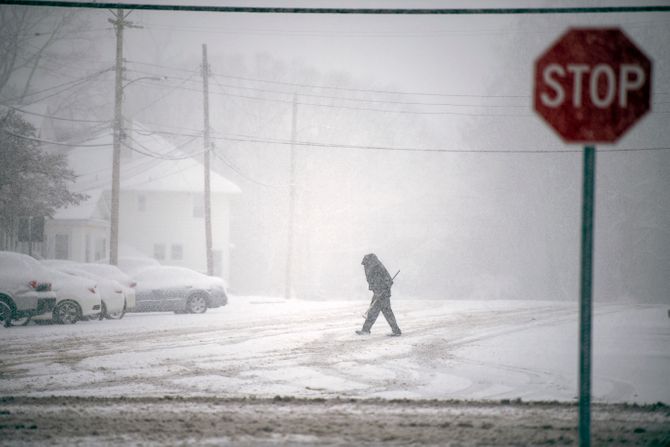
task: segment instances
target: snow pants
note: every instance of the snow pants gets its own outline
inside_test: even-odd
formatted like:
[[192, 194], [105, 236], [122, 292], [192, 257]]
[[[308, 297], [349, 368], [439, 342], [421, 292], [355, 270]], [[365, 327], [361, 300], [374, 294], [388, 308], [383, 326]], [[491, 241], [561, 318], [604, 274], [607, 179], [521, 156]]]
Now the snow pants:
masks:
[[373, 296], [372, 303], [367, 313], [367, 316], [363, 326], [363, 331], [369, 332], [376, 320], [380, 312], [383, 314], [394, 333], [401, 333], [400, 329], [397, 324], [394, 314], [391, 308], [390, 299], [390, 293], [385, 293], [381, 294], [376, 294]]

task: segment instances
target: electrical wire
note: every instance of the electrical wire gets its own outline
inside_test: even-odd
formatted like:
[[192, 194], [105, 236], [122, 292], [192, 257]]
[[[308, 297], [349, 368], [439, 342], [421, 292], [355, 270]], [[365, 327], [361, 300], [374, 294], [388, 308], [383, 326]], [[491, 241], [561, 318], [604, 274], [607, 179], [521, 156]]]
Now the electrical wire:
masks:
[[42, 143], [52, 145], [71, 147], [105, 147], [110, 145], [108, 144], [86, 144], [85, 141], [89, 141], [95, 138], [86, 139], [83, 143], [66, 143], [54, 141], [47, 140], [40, 138], [32, 137], [15, 133], [9, 130], [2, 128], [1, 130], [6, 133], [10, 135], [22, 139]]
[[124, 8], [131, 12], [135, 10], [193, 12], [205, 12], [235, 14], [259, 14], [334, 15], [370, 15], [374, 16], [385, 15], [415, 16], [420, 15], [449, 15], [464, 16], [487, 15], [518, 15], [541, 14], [557, 15], [568, 14], [594, 14], [670, 12], [670, 6], [633, 6], [569, 7], [531, 7], [509, 8], [377, 8], [281, 7], [239, 6], [205, 5], [181, 4], [129, 3], [67, 0], [68, 1], [44, 0], [2, 0], [6, 4], [21, 5], [97, 9]]
[[34, 112], [27, 111], [13, 106], [6, 106], [11, 109], [19, 112], [25, 114], [47, 118], [60, 121], [74, 122], [93, 123], [105, 123], [110, 124], [113, 122], [110, 120], [90, 120], [67, 118], [59, 117], [54, 115], [50, 115], [42, 114]]
[[[129, 149], [149, 157], [157, 159], [174, 161], [177, 160], [183, 160], [195, 157], [196, 156], [201, 155], [207, 151], [206, 149], [200, 152], [193, 153], [189, 154], [182, 153], [182, 155], [176, 156], [169, 156], [168, 153], [164, 154], [157, 153], [148, 148], [133, 137], [129, 135], [126, 135], [126, 138], [132, 141], [133, 144], [138, 146], [147, 152], [142, 151], [133, 146], [129, 145], [124, 139], [121, 143]], [[176, 150], [172, 150], [174, 151], [169, 152], [176, 152]]]
[[[523, 117], [534, 116], [530, 113], [473, 113], [450, 111], [419, 111], [391, 109], [382, 109], [370, 107], [357, 107], [342, 105], [326, 104], [298, 101], [297, 105], [354, 111], [362, 111], [388, 113], [415, 115], [439, 115], [472, 116], [488, 116]], [[214, 91], [210, 91], [211, 94], [228, 97], [239, 98], [254, 101], [288, 104], [293, 104], [293, 101], [288, 99], [277, 99], [236, 94], [232, 93]], [[182, 86], [177, 88], [187, 91], [201, 92], [196, 88], [190, 88]]]
[[139, 110], [135, 111], [134, 116], [151, 107], [157, 103], [163, 100], [179, 89], [194, 76], [193, 74], [190, 78], [184, 79], [182, 83], [181, 83], [176, 86], [171, 87], [167, 92], [160, 97], [146, 105]]
[[[470, 94], [460, 94], [448, 93], [407, 91], [393, 90], [370, 89], [354, 88], [335, 86], [312, 84], [291, 82], [239, 76], [227, 75], [210, 71], [210, 75], [230, 79], [279, 85], [304, 88], [317, 89], [324, 89], [363, 93], [369, 93], [399, 95], [426, 96], [441, 97], [462, 97], [485, 98], [528, 98], [528, 95], [492, 95]], [[199, 71], [189, 70], [181, 68], [130, 60], [127, 63], [142, 65], [171, 70], [181, 71], [189, 73], [199, 73]]]
[[[398, 147], [370, 145], [357, 145], [330, 143], [325, 143], [306, 141], [296, 141], [273, 139], [264, 139], [249, 137], [212, 136], [211, 139], [239, 142], [243, 142], [265, 144], [271, 144], [332, 149], [334, 148], [383, 151], [404, 152], [459, 153], [488, 154], [551, 154], [574, 153], [581, 153], [582, 149], [550, 149], [546, 150], [528, 149], [462, 149], [440, 148]], [[642, 147], [638, 148], [599, 148], [598, 152], [629, 152], [652, 151], [663, 151], [670, 150], [670, 147]]]
[[[292, 141], [288, 140], [255, 138], [250, 136], [244, 137], [223, 136], [211, 135], [210, 139], [217, 140], [263, 144], [291, 145], [304, 147], [349, 149], [403, 152], [463, 153], [490, 154], [547, 154], [574, 153], [581, 152], [581, 149], [551, 149], [547, 150], [527, 149], [464, 149], [442, 148], [398, 147], [370, 145], [357, 145], [333, 143], [326, 143], [307, 141]], [[103, 144], [62, 143], [18, 134], [5, 129], [1, 129], [6, 133], [19, 138], [50, 144], [72, 147], [108, 147], [109, 143]], [[665, 151], [670, 150], [670, 147], [658, 146], [654, 147], [620, 148], [599, 148], [597, 152], [634, 152]], [[207, 150], [177, 157], [166, 157], [152, 152], [142, 145], [139, 146], [150, 152], [145, 153], [123, 142], [128, 148], [149, 157], [166, 160], [183, 160], [205, 153]], [[202, 135], [195, 135], [181, 134], [182, 136], [197, 137]]]
[[64, 92], [80, 85], [115, 68], [111, 67], [110, 68], [106, 68], [77, 79], [54, 86], [35, 92], [29, 93], [20, 97], [11, 98], [4, 101], [8, 102], [12, 102], [49, 92], [55, 89], [62, 88], [62, 90], [43, 98], [33, 101], [32, 103], [38, 102]]
[[259, 181], [244, 173], [231, 162], [221, 154], [215, 149], [211, 152], [215, 157], [221, 161], [240, 177], [249, 182], [260, 186], [272, 188], [287, 188], [291, 186], [290, 184], [271, 184]]
[[[371, 107], [357, 107], [345, 105], [327, 104], [311, 102], [298, 101], [298, 105], [356, 111], [376, 112], [415, 115], [430, 115], [483, 116], [494, 117], [498, 116], [509, 117], [525, 117], [534, 116], [534, 113], [494, 113], [472, 112], [442, 111], [403, 110], [395, 109], [383, 109]], [[335, 100], [351, 101], [365, 103], [376, 103], [414, 106], [418, 105], [429, 106], [443, 106], [477, 108], [518, 108], [527, 109], [528, 105], [500, 105], [437, 103], [368, 99], [297, 93], [297, 96], [302, 96]], [[274, 93], [286, 95], [293, 95], [293, 93], [282, 91], [277, 91], [226, 85], [222, 85], [217, 80], [217, 83], [224, 91], [210, 90], [210, 94], [256, 101], [290, 104], [294, 102], [290, 99], [281, 99], [238, 94], [227, 92], [225, 88], [237, 88], [269, 93]], [[192, 88], [184, 86], [194, 75], [184, 80], [181, 85], [172, 88], [186, 91], [201, 92], [199, 88]], [[666, 114], [670, 111], [652, 111], [652, 113]], [[657, 104], [664, 104], [667, 102], [658, 102]]]
[[[346, 37], [374, 37], [395, 37], [406, 38], [430, 36], [471, 36], [517, 34], [543, 34], [560, 32], [566, 28], [562, 24], [549, 27], [545, 26], [541, 28], [525, 29], [495, 28], [481, 29], [441, 29], [414, 31], [376, 31], [344, 32], [340, 29], [334, 30], [284, 30], [280, 29], [258, 30], [230, 29], [221, 27], [164, 25], [143, 21], [143, 27], [157, 29], [177, 30], [189, 32], [224, 34], [236, 35], [241, 34], [264, 35], [277, 35], [307, 37], [321, 36]], [[653, 25], [667, 26], [667, 21], [650, 21], [619, 22], [619, 26], [632, 27], [637, 27]]]
[[302, 97], [337, 100], [365, 103], [377, 103], [399, 105], [420, 106], [439, 106], [462, 107], [475, 107], [498, 108], [524, 108], [528, 105], [508, 105], [494, 104], [490, 105], [482, 104], [444, 103], [413, 101], [386, 100], [382, 99], [356, 98], [340, 96], [313, 94], [315, 93], [300, 93], [256, 88], [254, 87], [236, 86], [228, 84], [222, 84], [218, 82], [218, 75], [211, 76], [217, 81], [217, 83], [222, 89], [229, 88], [256, 91], [256, 92], [277, 94], [290, 95], [297, 95]]

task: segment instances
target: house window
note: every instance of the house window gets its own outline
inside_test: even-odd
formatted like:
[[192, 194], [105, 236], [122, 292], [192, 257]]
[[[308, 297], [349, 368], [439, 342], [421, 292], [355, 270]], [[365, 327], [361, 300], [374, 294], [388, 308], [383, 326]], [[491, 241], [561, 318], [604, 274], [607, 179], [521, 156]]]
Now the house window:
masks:
[[182, 260], [183, 258], [183, 246], [180, 244], [172, 244], [171, 249], [171, 259], [174, 260]]
[[194, 195], [193, 196], [193, 217], [196, 218], [204, 218], [204, 196], [202, 195], [196, 194]]
[[164, 260], [166, 255], [165, 251], [165, 244], [154, 244], [154, 258], [157, 260]]
[[137, 196], [138, 202], [137, 200], [138, 210], [139, 212], [143, 212], [146, 211], [146, 196], [143, 194], [141, 194]]
[[56, 234], [55, 236], [54, 257], [57, 259], [69, 259], [69, 234]]

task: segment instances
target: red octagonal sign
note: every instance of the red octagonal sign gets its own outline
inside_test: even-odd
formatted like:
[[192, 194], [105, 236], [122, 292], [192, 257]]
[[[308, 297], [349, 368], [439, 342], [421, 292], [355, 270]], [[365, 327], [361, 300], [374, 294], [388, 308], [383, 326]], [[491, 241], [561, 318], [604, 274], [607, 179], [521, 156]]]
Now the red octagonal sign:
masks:
[[614, 142], [650, 109], [651, 71], [651, 62], [619, 28], [601, 29], [570, 29], [535, 62], [535, 73], [534, 106], [536, 111], [557, 131], [566, 142]]

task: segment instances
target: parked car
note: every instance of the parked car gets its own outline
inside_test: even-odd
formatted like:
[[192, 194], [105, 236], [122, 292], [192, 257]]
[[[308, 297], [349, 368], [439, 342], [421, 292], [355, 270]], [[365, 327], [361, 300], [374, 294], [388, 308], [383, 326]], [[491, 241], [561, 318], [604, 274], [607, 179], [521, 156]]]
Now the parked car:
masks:
[[[52, 286], [57, 296], [56, 304], [51, 317], [52, 321], [62, 324], [73, 324], [83, 318], [98, 317], [101, 311], [102, 304], [100, 296], [96, 289], [96, 282], [92, 280], [70, 275], [42, 266], [48, 271]], [[50, 319], [50, 318], [42, 314], [41, 316], [32, 318], [37, 321], [42, 321]]]
[[12, 321], [24, 319], [26, 324], [34, 316], [45, 314], [50, 315], [56, 305], [57, 295], [52, 289], [50, 273], [39, 262], [27, 255], [4, 251], [0, 251], [0, 323], [7, 327], [12, 325]]
[[66, 274], [94, 281], [96, 284], [96, 290], [100, 296], [101, 302], [101, 308], [99, 313], [100, 319], [104, 318], [109, 319], [122, 319], [126, 310], [126, 300], [124, 292], [124, 288], [119, 282], [96, 275], [82, 269], [83, 264], [69, 261], [53, 260], [42, 260], [42, 264], [50, 268]]
[[187, 268], [171, 266], [161, 266], [146, 269], [133, 277], [137, 281], [136, 300], [136, 311], [167, 311], [197, 313], [204, 313], [209, 308], [215, 308], [227, 304], [228, 299], [226, 294], [224, 281], [220, 278], [205, 275]]
[[129, 275], [125, 273], [118, 267], [113, 265], [97, 263], [78, 263], [77, 268], [85, 271], [100, 277], [115, 281], [116, 281], [122, 285], [126, 302], [126, 310], [130, 311], [136, 306], [136, 294], [135, 289], [136, 285], [136, 281], [132, 279]]

